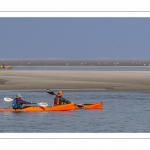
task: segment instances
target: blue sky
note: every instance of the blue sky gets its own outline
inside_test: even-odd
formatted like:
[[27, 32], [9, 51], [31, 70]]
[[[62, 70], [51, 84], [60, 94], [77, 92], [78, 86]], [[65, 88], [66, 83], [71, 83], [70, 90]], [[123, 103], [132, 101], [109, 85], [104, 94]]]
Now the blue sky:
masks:
[[60, 17], [62, 18], [0, 18], [0, 59], [6, 59], [39, 58], [44, 59], [42, 58], [77, 59], [95, 59], [134, 58], [150, 58], [150, 18], [100, 18], [102, 17], [94, 18], [66, 18]]

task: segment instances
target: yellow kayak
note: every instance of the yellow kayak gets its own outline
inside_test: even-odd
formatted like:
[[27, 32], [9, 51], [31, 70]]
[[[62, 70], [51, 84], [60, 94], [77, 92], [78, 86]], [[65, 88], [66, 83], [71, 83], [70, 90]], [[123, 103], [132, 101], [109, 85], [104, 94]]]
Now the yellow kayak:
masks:
[[0, 69], [12, 69], [14, 67], [12, 66], [0, 66]]

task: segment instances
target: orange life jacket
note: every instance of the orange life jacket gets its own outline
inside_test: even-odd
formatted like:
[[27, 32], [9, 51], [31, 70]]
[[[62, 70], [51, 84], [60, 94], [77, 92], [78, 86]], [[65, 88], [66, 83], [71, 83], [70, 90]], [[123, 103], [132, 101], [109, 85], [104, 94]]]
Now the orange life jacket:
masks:
[[54, 100], [54, 105], [63, 105], [65, 103], [61, 102], [61, 101], [59, 96], [56, 96]]

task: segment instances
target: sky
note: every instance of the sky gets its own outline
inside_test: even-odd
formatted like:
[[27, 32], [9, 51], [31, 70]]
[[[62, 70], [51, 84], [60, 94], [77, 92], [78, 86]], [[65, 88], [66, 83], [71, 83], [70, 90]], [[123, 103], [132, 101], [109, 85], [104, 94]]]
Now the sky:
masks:
[[0, 59], [24, 59], [31, 58], [35, 59], [39, 58], [44, 59], [105, 59], [122, 59], [139, 58], [141, 59], [146, 58], [150, 58], [150, 18], [143, 18], [135, 17], [137, 18], [102, 17], [88, 17], [82, 18], [66, 17], [46, 17], [25, 18], [21, 17], [11, 18], [0, 17]]

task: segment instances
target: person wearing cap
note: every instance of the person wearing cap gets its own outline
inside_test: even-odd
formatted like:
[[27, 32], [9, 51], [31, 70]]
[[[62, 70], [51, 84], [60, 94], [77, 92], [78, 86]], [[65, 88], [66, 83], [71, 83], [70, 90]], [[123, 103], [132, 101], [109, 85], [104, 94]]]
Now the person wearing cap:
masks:
[[60, 105], [72, 103], [61, 96], [65, 93], [64, 92], [60, 90], [60, 92], [59, 90], [55, 98], [54, 99], [54, 105]]
[[16, 97], [13, 101], [13, 107], [14, 109], [23, 108], [23, 104], [32, 104], [32, 102], [27, 102], [21, 99], [22, 97], [22, 96], [19, 92], [16, 96]]

